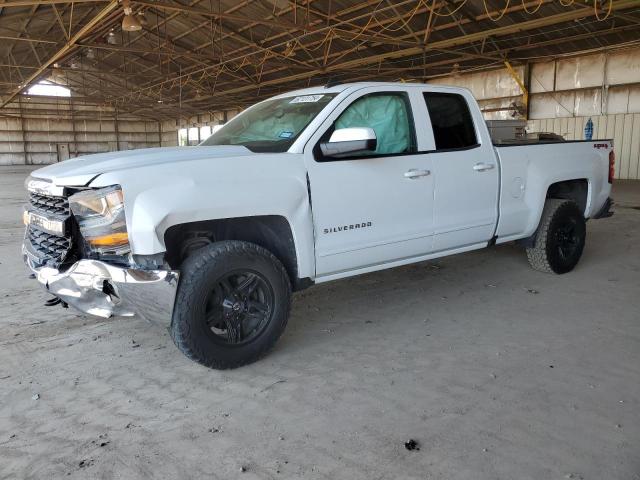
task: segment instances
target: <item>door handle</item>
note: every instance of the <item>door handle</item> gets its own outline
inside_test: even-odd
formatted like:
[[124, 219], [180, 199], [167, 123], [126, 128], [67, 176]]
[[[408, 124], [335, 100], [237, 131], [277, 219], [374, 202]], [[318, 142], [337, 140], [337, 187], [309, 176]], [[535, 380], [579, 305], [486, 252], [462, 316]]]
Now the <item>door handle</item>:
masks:
[[493, 164], [482, 163], [478, 163], [473, 166], [473, 168], [474, 170], [480, 172], [493, 169], [495, 165]]
[[411, 169], [404, 173], [404, 177], [410, 179], [414, 179], [430, 175], [430, 170]]

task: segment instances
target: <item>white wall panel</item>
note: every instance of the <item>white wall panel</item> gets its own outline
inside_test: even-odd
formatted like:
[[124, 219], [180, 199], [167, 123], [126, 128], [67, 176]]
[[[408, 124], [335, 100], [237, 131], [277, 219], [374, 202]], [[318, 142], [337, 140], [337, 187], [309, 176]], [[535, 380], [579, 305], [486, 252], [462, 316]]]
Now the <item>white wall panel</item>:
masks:
[[633, 126], [633, 114], [625, 114], [623, 118], [622, 134], [621, 139], [623, 144], [615, 146], [618, 153], [620, 168], [618, 178], [627, 179], [629, 178], [629, 173], [631, 169], [631, 137]]
[[592, 55], [563, 59], [557, 61], [556, 85], [556, 90], [569, 90], [573, 89], [600, 86], [604, 83], [604, 76], [605, 54]]
[[530, 118], [535, 119], [562, 117], [567, 117], [574, 116], [575, 102], [575, 92], [556, 92], [552, 93], [537, 94], [531, 97], [530, 104]]
[[[505, 68], [495, 70], [457, 75], [437, 78], [429, 81], [429, 83], [447, 85], [459, 86], [470, 89], [476, 99], [481, 100], [491, 99], [505, 97], [513, 97], [520, 96], [522, 92], [518, 84]], [[513, 67], [521, 79], [524, 78], [524, 66]]]
[[629, 89], [626, 87], [612, 87], [608, 89], [607, 96], [606, 113], [611, 114], [627, 113], [629, 105]]
[[601, 103], [602, 97], [600, 89], [591, 89], [589, 90], [584, 90], [575, 92], [575, 103], [573, 112], [575, 116], [590, 116], [599, 115], [602, 113], [601, 108]]
[[548, 62], [542, 62], [531, 65], [531, 77], [530, 92], [533, 93], [549, 92], [554, 90], [555, 70], [555, 61]]
[[628, 87], [629, 94], [628, 107], [628, 113], [640, 113], [640, 85], [636, 86], [632, 86]]
[[630, 154], [630, 160], [628, 178], [631, 179], [640, 179], [640, 114], [633, 114], [633, 124], [630, 135], [631, 139]]
[[640, 49], [630, 49], [608, 54], [607, 64], [606, 83], [610, 85], [633, 83], [640, 83]]
[[624, 122], [625, 116], [622, 114], [618, 114], [614, 116], [615, 120], [615, 124], [613, 134], [615, 148], [617, 159], [615, 169], [616, 178], [621, 178], [621, 167], [622, 163], [621, 156], [621, 151], [624, 129]]

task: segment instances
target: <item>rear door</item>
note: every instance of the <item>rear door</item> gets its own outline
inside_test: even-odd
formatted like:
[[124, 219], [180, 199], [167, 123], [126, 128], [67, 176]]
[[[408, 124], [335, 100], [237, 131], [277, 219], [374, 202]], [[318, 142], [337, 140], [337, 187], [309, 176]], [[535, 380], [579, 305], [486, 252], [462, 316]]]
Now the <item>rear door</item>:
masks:
[[469, 102], [475, 102], [470, 94], [463, 94], [444, 91], [424, 91], [422, 96], [428, 111], [429, 128], [432, 132], [435, 149], [431, 155], [435, 186], [434, 207], [434, 252], [465, 247], [489, 241], [494, 233], [498, 215], [499, 170], [492, 143], [486, 131], [477, 128], [485, 122], [478, 108], [470, 108]]
[[[423, 102], [419, 89], [405, 89], [401, 87], [363, 88], [347, 97], [330, 115], [306, 146], [305, 155], [309, 176], [316, 245], [316, 276], [337, 275], [345, 271], [364, 268], [426, 254], [431, 251], [433, 230], [433, 191], [432, 160], [429, 155], [418, 153], [418, 146], [424, 134], [415, 130], [414, 103]], [[318, 147], [336, 128], [371, 127], [376, 132], [378, 147], [375, 153], [342, 159], [323, 158]]]

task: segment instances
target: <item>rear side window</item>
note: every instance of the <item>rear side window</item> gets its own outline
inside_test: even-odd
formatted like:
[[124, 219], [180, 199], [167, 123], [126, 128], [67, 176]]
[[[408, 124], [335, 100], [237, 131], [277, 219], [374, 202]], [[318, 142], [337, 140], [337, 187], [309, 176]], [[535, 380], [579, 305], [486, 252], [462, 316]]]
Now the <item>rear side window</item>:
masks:
[[436, 146], [436, 150], [467, 148], [477, 145], [477, 140], [471, 115], [466, 101], [461, 95], [455, 94], [432, 92], [425, 92], [424, 96], [430, 116]]

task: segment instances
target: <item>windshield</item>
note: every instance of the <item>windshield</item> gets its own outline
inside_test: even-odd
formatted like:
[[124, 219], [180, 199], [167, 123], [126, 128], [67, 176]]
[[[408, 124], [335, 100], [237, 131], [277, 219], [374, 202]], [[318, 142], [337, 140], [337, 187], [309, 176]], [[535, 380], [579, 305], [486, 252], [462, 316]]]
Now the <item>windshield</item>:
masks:
[[220, 129], [199, 145], [205, 146], [222, 145], [242, 145], [254, 152], [270, 152], [277, 153], [287, 151], [299, 135], [330, 101], [336, 94], [326, 94], [303, 95], [264, 101], [246, 110], [235, 117]]

